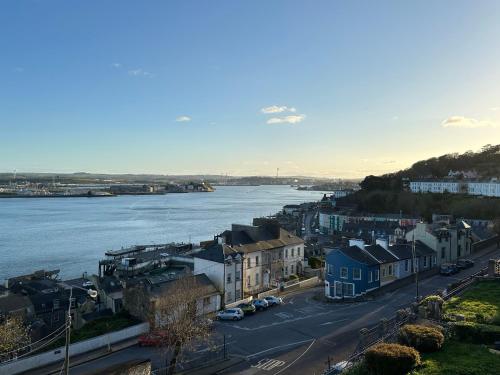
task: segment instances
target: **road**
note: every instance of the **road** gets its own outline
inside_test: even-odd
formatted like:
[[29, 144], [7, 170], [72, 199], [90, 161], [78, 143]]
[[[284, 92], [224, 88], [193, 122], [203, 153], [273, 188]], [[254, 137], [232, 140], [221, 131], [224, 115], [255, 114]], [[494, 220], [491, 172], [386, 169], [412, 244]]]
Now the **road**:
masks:
[[[369, 301], [350, 303], [330, 303], [314, 297], [323, 292], [321, 287], [285, 296], [283, 305], [271, 308], [237, 322], [216, 322], [216, 335], [220, 337], [225, 335], [229, 354], [244, 359], [241, 363], [219, 374], [270, 375], [303, 373], [308, 374], [322, 374], [329, 356], [333, 363], [343, 360], [353, 352], [358, 343], [358, 333], [361, 328], [373, 326], [383, 318], [391, 318], [398, 309], [408, 306], [414, 300], [415, 286], [412, 284]], [[91, 373], [97, 369], [134, 359], [151, 359], [153, 368], [163, 367], [164, 361], [160, 350], [133, 346], [97, 360], [72, 368], [71, 375], [83, 375]], [[500, 256], [500, 249], [493, 253], [485, 254], [478, 258], [474, 267], [451, 277], [436, 275], [420, 281], [420, 295], [430, 294], [452, 282], [460, 280], [486, 266], [488, 259]], [[39, 370], [37, 374], [45, 373]]]

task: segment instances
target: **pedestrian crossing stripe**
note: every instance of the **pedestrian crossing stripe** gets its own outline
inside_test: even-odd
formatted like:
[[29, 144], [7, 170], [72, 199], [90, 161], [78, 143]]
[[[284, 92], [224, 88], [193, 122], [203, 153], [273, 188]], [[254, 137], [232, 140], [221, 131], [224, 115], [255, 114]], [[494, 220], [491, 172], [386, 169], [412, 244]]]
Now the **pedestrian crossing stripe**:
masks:
[[256, 368], [267, 371], [269, 371], [275, 368], [283, 366], [285, 363], [284, 361], [272, 359], [262, 359], [255, 365], [250, 366]]

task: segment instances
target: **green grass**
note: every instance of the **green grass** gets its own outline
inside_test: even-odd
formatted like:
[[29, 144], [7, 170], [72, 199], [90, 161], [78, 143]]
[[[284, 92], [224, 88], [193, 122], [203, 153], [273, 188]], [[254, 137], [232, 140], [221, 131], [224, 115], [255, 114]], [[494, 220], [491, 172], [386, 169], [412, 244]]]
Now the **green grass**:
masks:
[[491, 281], [481, 281], [458, 297], [454, 297], [444, 304], [444, 310], [445, 314], [460, 314], [464, 316], [467, 321], [490, 324], [500, 325], [500, 282], [493, 280]]
[[490, 353], [487, 348], [481, 345], [468, 344], [451, 340], [446, 341], [441, 351], [428, 354], [423, 354], [421, 367], [413, 372], [412, 375], [498, 375], [500, 367], [500, 355]]

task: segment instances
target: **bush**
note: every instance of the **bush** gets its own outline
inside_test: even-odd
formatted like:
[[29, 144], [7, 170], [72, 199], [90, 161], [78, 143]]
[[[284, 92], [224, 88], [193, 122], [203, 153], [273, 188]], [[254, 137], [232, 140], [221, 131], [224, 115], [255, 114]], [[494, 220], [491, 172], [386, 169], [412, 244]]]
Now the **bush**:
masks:
[[420, 354], [413, 348], [397, 344], [387, 344], [383, 343], [370, 348], [365, 355], [365, 362], [367, 367], [371, 374], [378, 375], [405, 375], [420, 364]]
[[294, 281], [299, 279], [299, 276], [298, 276], [294, 274], [290, 275], [289, 279], [290, 281], [294, 280]]
[[428, 302], [438, 302], [441, 304], [445, 303], [444, 302], [443, 298], [437, 295], [432, 295], [425, 297], [420, 303], [421, 305], [425, 305], [426, 306]]
[[410, 346], [416, 349], [420, 352], [434, 352], [440, 350], [444, 342], [444, 335], [436, 328], [419, 325], [404, 325], [399, 332], [399, 340], [401, 344]]
[[453, 330], [454, 335], [458, 340], [481, 344], [490, 344], [496, 341], [500, 340], [500, 326], [470, 322], [454, 322], [450, 324]]

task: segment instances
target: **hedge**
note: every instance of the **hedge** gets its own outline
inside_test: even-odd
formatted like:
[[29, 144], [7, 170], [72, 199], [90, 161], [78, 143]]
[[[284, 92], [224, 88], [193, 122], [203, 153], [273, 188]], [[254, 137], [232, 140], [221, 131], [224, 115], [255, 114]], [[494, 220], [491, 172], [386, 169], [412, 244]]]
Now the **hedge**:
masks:
[[308, 263], [310, 267], [314, 269], [318, 269], [322, 267], [322, 261], [319, 257], [315, 257], [313, 256], [308, 258]]
[[413, 347], [420, 352], [434, 352], [440, 350], [444, 342], [444, 337], [443, 333], [439, 331], [439, 329], [432, 327], [420, 325], [404, 325], [399, 332], [399, 340], [401, 344]]
[[420, 364], [420, 355], [415, 349], [407, 346], [396, 344], [390, 344], [382, 343], [370, 348], [365, 354], [365, 362], [370, 374], [377, 375], [405, 375]]
[[454, 334], [457, 339], [474, 343], [483, 344], [490, 344], [496, 341], [500, 340], [500, 326], [470, 322], [462, 321], [464, 322], [454, 322], [450, 323]]

